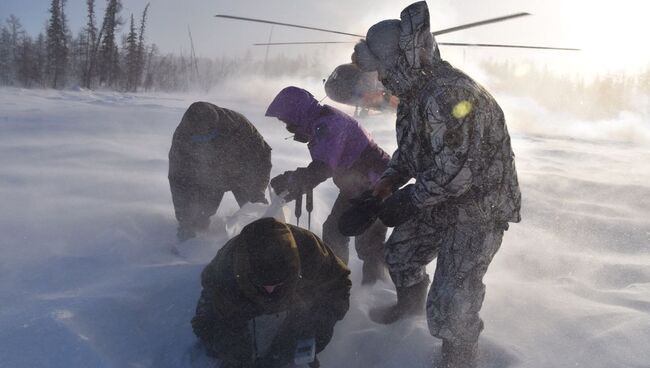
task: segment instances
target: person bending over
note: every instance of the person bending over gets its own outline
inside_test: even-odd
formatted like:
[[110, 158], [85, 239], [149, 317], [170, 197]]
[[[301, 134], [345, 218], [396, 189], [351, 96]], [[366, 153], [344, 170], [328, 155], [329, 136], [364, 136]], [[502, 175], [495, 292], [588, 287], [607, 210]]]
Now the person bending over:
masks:
[[232, 191], [239, 206], [249, 202], [266, 203], [265, 192], [269, 182], [271, 166], [271, 149], [256, 129], [243, 115], [207, 102], [196, 102], [189, 107], [175, 131], [169, 153], [169, 169], [168, 176], [176, 217], [178, 221], [178, 239], [182, 241], [196, 236], [197, 231], [206, 230], [209, 226], [211, 217], [216, 213], [225, 192]]

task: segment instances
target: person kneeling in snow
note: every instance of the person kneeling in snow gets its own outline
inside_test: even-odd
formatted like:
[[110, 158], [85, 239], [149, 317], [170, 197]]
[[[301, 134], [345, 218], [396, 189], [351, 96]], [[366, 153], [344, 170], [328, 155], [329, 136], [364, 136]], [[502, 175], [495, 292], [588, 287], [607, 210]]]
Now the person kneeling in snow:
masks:
[[[286, 129], [294, 135], [294, 140], [307, 144], [313, 161], [306, 167], [286, 172], [273, 178], [270, 184], [277, 194], [287, 193], [284, 198], [288, 201], [296, 199], [331, 177], [340, 191], [330, 214], [323, 225], [323, 239], [346, 264], [349, 258], [349, 237], [342, 234], [339, 228], [339, 219], [351, 206], [350, 200], [369, 190], [387, 167], [390, 157], [374, 142], [370, 136], [355, 120], [344, 113], [328, 105], [322, 105], [306, 90], [291, 86], [280, 91], [268, 108], [265, 116], [275, 117], [286, 124]], [[359, 257], [363, 262], [362, 284], [372, 284], [378, 280], [387, 278], [383, 253], [383, 249], [387, 228], [381, 222], [377, 221], [355, 239], [355, 246]]]
[[[318, 237], [309, 231], [269, 218], [263, 218], [245, 226], [240, 234], [227, 242], [201, 274], [202, 291], [192, 323], [193, 330], [210, 354], [221, 361], [220, 368], [290, 367], [297, 363], [310, 361], [311, 353], [321, 352], [332, 338], [334, 324], [343, 318], [349, 307], [350, 287], [349, 270]], [[310, 362], [309, 367], [318, 367], [318, 359]]]
[[206, 230], [210, 223], [210, 217], [216, 213], [225, 192], [232, 191], [240, 207], [249, 202], [266, 203], [265, 190], [269, 183], [271, 166], [271, 149], [253, 125], [242, 114], [205, 102], [195, 102], [188, 108], [174, 134], [169, 156], [169, 180], [176, 217], [179, 223], [177, 236], [181, 242], [195, 236], [197, 230]]

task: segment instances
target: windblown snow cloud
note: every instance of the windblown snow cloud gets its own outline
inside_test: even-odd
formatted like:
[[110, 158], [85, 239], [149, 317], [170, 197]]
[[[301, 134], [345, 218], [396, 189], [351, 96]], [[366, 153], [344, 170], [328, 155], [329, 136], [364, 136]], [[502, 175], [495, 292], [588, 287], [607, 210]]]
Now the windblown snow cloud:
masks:
[[[0, 213], [0, 306], [0, 366], [18, 367], [86, 366], [99, 367], [205, 367], [209, 362], [197, 351], [189, 323], [199, 294], [199, 272], [225, 241], [224, 219], [238, 208], [228, 194], [208, 233], [185, 244], [180, 257], [170, 251], [175, 239], [175, 223], [167, 179], [167, 154], [173, 132], [185, 109], [195, 100], [205, 100], [242, 112], [255, 124], [273, 148], [274, 175], [310, 162], [306, 146], [284, 139], [289, 135], [276, 120], [263, 117], [266, 105], [283, 86], [298, 83], [318, 94], [321, 81], [269, 80], [247, 78], [198, 95], [139, 95], [103, 92], [0, 89], [3, 108], [0, 114], [0, 194], [3, 204]], [[650, 149], [639, 140], [647, 131], [635, 113], [622, 113], [620, 119], [598, 122], [579, 121], [544, 110], [528, 99], [497, 96], [508, 116], [523, 194], [522, 223], [512, 225], [486, 277], [487, 294], [482, 314], [486, 327], [481, 339], [481, 367], [599, 367], [644, 366], [650, 359], [650, 272], [647, 266], [650, 262]], [[427, 367], [439, 357], [439, 343], [428, 334], [425, 318], [415, 318], [390, 326], [377, 326], [366, 317], [370, 306], [392, 302], [395, 293], [389, 283], [370, 288], [360, 288], [360, 263], [352, 257], [353, 286], [351, 311], [336, 328], [334, 340], [320, 356], [324, 367]], [[387, 151], [395, 148], [394, 115], [373, 115], [361, 122]], [[318, 233], [337, 193], [330, 181], [316, 189], [313, 227]]]

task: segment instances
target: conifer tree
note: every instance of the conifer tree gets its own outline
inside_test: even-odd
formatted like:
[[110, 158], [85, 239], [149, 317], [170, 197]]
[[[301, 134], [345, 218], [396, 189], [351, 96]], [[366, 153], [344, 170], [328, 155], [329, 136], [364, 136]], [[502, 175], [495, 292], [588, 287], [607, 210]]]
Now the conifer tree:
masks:
[[122, 24], [119, 14], [122, 8], [121, 0], [107, 0], [107, 6], [105, 11], [102, 29], [103, 35], [99, 52], [100, 63], [99, 61], [99, 70], [100, 84], [111, 86], [115, 86], [120, 77], [119, 58], [119, 52], [115, 37], [116, 29]]
[[82, 85], [86, 88], [91, 89], [95, 71], [96, 59], [96, 53], [98, 40], [97, 33], [98, 32], [95, 17], [95, 9], [94, 0], [86, 0], [87, 10], [87, 20], [83, 35], [85, 38], [84, 59], [82, 81]]
[[139, 36], [138, 37], [138, 65], [137, 80], [138, 85], [143, 82], [144, 72], [146, 62], [145, 57], [146, 57], [145, 52], [145, 39], [144, 37], [146, 25], [147, 15], [150, 4], [149, 2], [145, 7], [141, 16]]
[[139, 69], [138, 36], [135, 29], [134, 18], [132, 13], [131, 15], [129, 32], [126, 41], [126, 54], [125, 58], [126, 66], [126, 89], [129, 91], [136, 91], [139, 80]]
[[3, 26], [0, 30], [0, 84], [5, 85], [10, 85], [13, 78], [12, 73], [13, 64], [12, 60], [11, 39], [11, 34], [7, 28]]
[[59, 88], [63, 86], [65, 82], [65, 76], [68, 53], [65, 19], [63, 7], [61, 0], [52, 0], [50, 10], [50, 18], [47, 29], [47, 64], [48, 74], [53, 88]]

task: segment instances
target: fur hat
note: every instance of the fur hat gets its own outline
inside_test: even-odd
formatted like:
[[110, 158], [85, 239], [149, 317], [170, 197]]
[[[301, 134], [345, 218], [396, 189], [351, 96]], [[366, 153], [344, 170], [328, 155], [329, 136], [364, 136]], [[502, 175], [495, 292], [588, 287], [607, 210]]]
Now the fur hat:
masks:
[[400, 21], [395, 19], [382, 21], [372, 26], [368, 31], [365, 39], [358, 43], [355, 47], [355, 63], [364, 71], [368, 72], [378, 70], [380, 64], [387, 66], [392, 66], [396, 64], [399, 54]]

